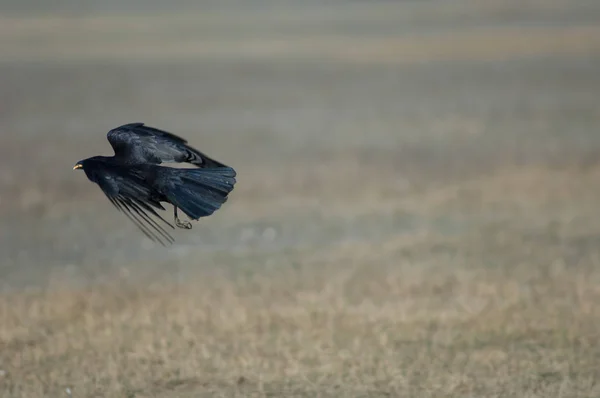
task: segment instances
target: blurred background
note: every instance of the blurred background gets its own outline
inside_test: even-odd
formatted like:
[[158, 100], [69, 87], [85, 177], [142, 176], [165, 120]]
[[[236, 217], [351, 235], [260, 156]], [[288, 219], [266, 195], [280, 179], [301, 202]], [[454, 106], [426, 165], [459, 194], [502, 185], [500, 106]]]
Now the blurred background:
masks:
[[[300, 246], [319, 246], [351, 241], [372, 241], [430, 229], [438, 233], [462, 234], [484, 222], [527, 222], [524, 217], [539, 218], [555, 196], [529, 204], [533, 209], [501, 205], [506, 195], [527, 195], [532, 188], [527, 182], [508, 190], [499, 188], [501, 181], [526, 179], [541, 168], [587, 170], [595, 165], [600, 143], [600, 84], [597, 76], [600, 45], [600, 6], [595, 2], [537, 2], [449, 1], [207, 2], [123, 2], [59, 1], [42, 5], [26, 2], [3, 2], [0, 29], [2, 40], [0, 116], [2, 240], [0, 279], [5, 286], [43, 283], [55, 272], [70, 271], [70, 277], [88, 279], [115, 267], [141, 265], [139, 272], [173, 272], [173, 262], [196, 269], [218, 252], [270, 253]], [[97, 154], [111, 154], [105, 132], [121, 124], [139, 121], [186, 137], [192, 145], [239, 170], [239, 183], [229, 202], [217, 214], [198, 223], [190, 233], [176, 232], [177, 245], [167, 250], [150, 244], [83, 175], [70, 170], [76, 161]], [[434, 207], [422, 202], [423, 195], [437, 203]], [[497, 199], [497, 207], [481, 208]], [[496, 182], [480, 186], [493, 175]], [[478, 180], [472, 190], [463, 186]]]
[[[0, 287], [6, 295], [29, 289], [79, 289], [116, 280], [143, 286], [227, 286], [233, 296], [273, 301], [284, 300], [282, 289], [295, 298], [290, 308], [307, 308], [300, 292], [315, 294], [312, 305], [339, 295], [348, 306], [365, 302], [411, 302], [416, 312], [433, 321], [449, 318], [447, 305], [460, 301], [457, 312], [469, 318], [475, 310], [463, 303], [500, 306], [509, 301], [531, 311], [528, 319], [552, 319], [556, 308], [565, 309], [563, 323], [593, 325], [598, 313], [576, 305], [598, 299], [600, 244], [600, 1], [501, 1], [359, 1], [68, 1], [4, 1], [0, 5]], [[113, 153], [106, 139], [107, 130], [128, 122], [142, 122], [187, 138], [191, 145], [238, 170], [238, 183], [228, 202], [212, 216], [194, 224], [192, 231], [175, 230], [176, 245], [166, 248], [151, 243], [107, 201], [100, 189], [71, 167], [82, 158]], [[590, 336], [584, 326], [571, 334]], [[589, 373], [595, 360], [585, 357]], [[28, 323], [20, 317], [13, 327]], [[331, 307], [334, 314], [347, 307]]]

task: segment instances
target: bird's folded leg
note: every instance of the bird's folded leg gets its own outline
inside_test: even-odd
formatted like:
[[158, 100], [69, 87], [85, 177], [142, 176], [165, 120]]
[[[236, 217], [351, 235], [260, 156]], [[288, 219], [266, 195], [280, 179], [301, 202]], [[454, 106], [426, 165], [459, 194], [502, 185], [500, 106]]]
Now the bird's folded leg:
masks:
[[192, 229], [192, 225], [190, 222], [186, 221], [181, 221], [178, 217], [178, 209], [175, 205], [174, 208], [174, 220], [175, 224], [178, 228], [187, 229]]

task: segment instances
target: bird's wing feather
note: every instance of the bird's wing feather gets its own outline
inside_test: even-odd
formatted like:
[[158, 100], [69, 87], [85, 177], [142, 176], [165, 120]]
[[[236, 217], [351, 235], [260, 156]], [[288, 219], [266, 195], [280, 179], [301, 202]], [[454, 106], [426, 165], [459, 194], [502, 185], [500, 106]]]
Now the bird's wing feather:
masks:
[[101, 189], [116, 208], [122, 212], [150, 239], [165, 245], [173, 243], [174, 239], [154, 217], [161, 221], [169, 227], [174, 228], [170, 223], [157, 213], [155, 209], [165, 209], [160, 203], [152, 198], [152, 189], [144, 180], [141, 174], [126, 166], [122, 167], [96, 164], [90, 175], [90, 179], [98, 184]]
[[194, 148], [190, 147], [185, 139], [171, 133], [147, 126], [142, 123], [129, 123], [111, 130], [107, 134], [107, 138], [115, 152], [115, 156], [121, 159], [127, 163], [149, 163], [158, 164], [165, 162], [190, 163], [200, 167], [209, 167], [224, 166], [220, 163], [215, 161]]

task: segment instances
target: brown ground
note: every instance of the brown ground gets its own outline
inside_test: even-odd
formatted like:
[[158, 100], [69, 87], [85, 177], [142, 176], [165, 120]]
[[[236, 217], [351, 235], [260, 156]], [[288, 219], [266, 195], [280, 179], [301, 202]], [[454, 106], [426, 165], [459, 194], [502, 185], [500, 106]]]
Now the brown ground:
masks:
[[[95, 13], [78, 7], [73, 13], [65, 0], [60, 12], [34, 14], [16, 5], [0, 18], [0, 223], [0, 397], [116, 397], [291, 396], [508, 397], [600, 397], [600, 42], [600, 5], [595, 2], [538, 1], [522, 2], [351, 2], [307, 3], [297, 9], [223, 6], [200, 10], [150, 8], [137, 14], [116, 14], [111, 5]], [[186, 137], [191, 143], [238, 170], [238, 184], [228, 203], [217, 214], [176, 235], [177, 245], [167, 249], [150, 244], [72, 165], [83, 157], [111, 153], [104, 134], [115, 125], [139, 120]]]

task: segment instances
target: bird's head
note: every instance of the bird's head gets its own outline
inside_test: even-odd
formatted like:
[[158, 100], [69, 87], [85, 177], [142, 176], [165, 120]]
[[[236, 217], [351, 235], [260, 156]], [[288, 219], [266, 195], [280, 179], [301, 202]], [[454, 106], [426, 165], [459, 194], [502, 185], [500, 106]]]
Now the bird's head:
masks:
[[100, 164], [104, 164], [111, 159], [110, 157], [100, 156], [95, 156], [93, 157], [87, 158], [79, 161], [74, 165], [73, 170], [79, 170], [77, 169], [83, 170], [87, 172], [93, 170]]

